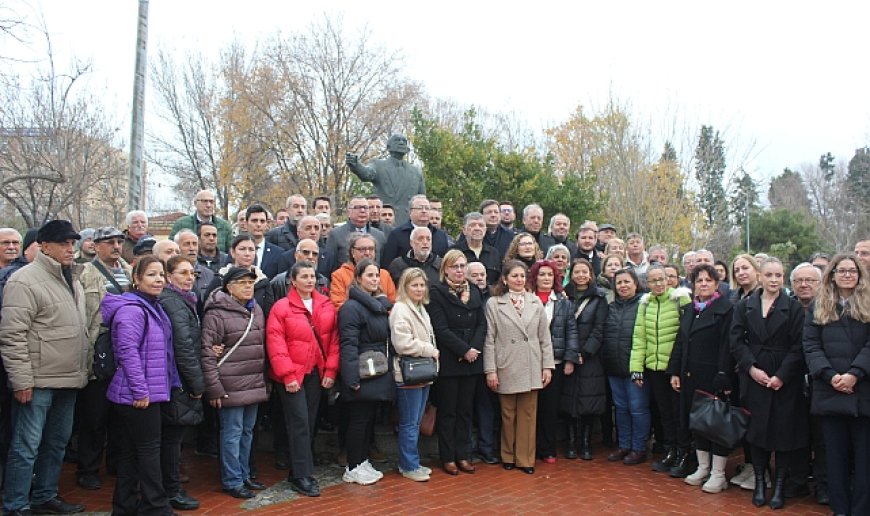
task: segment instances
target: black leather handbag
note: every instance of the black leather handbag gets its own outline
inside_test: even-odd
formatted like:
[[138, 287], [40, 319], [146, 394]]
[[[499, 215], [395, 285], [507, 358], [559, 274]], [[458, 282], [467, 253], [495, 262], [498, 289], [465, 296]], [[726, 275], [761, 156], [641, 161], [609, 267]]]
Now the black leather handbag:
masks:
[[420, 385], [434, 381], [438, 375], [437, 361], [431, 357], [417, 357], [401, 356], [399, 360], [402, 376], [403, 385]]
[[691, 411], [689, 417], [689, 427], [692, 432], [721, 446], [731, 449], [741, 442], [747, 431], [751, 415], [746, 408], [732, 406], [730, 402], [706, 391], [695, 390]]

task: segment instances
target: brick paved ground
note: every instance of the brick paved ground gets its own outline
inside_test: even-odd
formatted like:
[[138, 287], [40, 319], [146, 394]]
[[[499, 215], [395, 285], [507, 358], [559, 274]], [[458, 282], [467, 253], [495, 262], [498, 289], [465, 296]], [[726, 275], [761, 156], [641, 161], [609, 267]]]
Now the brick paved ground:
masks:
[[[555, 465], [537, 464], [536, 473], [530, 476], [518, 471], [505, 471], [499, 466], [478, 465], [477, 473], [452, 477], [436, 469], [435, 460], [426, 461], [435, 470], [429, 483], [416, 483], [400, 477], [393, 464], [377, 465], [386, 474], [383, 480], [372, 486], [347, 485], [340, 481], [341, 468], [333, 464], [323, 464], [318, 467], [318, 476], [325, 487], [320, 498], [298, 499], [283, 481], [286, 473], [273, 469], [271, 453], [259, 454], [260, 473], [259, 479], [272, 487], [252, 502], [244, 503], [220, 492], [217, 460], [185, 453], [185, 461], [192, 480], [186, 487], [189, 493], [202, 501], [202, 509], [185, 514], [321, 514], [333, 516], [344, 514], [565, 514], [599, 513], [622, 514], [741, 514], [774, 513], [768, 508], [756, 509], [750, 502], [751, 492], [734, 487], [718, 495], [705, 494], [699, 488], [685, 485], [682, 481], [651, 471], [649, 464], [630, 466], [606, 462], [604, 449], [598, 449], [596, 459], [589, 461], [559, 459]], [[68, 501], [85, 503], [89, 511], [106, 512], [111, 510], [112, 477], [105, 478], [101, 491], [83, 491], [74, 483], [74, 467], [67, 463], [62, 477], [61, 493]], [[787, 500], [786, 508], [777, 514], [827, 514], [830, 509], [816, 504], [811, 497]], [[733, 471], [740, 459], [735, 457], [729, 465], [729, 474]]]

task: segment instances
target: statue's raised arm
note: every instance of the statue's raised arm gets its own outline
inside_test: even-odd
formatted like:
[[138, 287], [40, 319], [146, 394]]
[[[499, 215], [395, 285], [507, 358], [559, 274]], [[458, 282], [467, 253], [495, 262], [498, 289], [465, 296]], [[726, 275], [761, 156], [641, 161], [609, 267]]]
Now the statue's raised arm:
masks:
[[389, 139], [386, 148], [391, 157], [384, 159], [376, 159], [365, 165], [361, 164], [357, 156], [349, 152], [346, 155], [346, 163], [349, 169], [363, 181], [372, 183], [376, 193], [384, 203], [393, 205], [395, 213], [395, 226], [400, 225], [408, 220], [408, 206], [411, 197], [418, 194], [425, 194], [425, 186], [422, 171], [418, 166], [405, 161], [404, 157], [410, 150], [408, 139], [402, 135], [392, 135]]

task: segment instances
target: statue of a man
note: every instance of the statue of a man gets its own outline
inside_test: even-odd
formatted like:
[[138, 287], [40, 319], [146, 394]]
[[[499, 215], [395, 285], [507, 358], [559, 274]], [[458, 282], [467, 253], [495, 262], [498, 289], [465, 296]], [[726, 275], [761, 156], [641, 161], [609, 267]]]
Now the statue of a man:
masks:
[[386, 149], [390, 153], [390, 158], [373, 160], [367, 165], [360, 164], [357, 156], [348, 152], [346, 156], [346, 163], [352, 172], [358, 176], [362, 181], [373, 183], [376, 193], [384, 204], [389, 204], [393, 206], [395, 211], [395, 221], [394, 226], [398, 226], [406, 222], [409, 218], [408, 208], [411, 197], [418, 194], [425, 194], [425, 186], [422, 171], [419, 167], [405, 161], [404, 157], [410, 150], [407, 137], [395, 134], [389, 138]]

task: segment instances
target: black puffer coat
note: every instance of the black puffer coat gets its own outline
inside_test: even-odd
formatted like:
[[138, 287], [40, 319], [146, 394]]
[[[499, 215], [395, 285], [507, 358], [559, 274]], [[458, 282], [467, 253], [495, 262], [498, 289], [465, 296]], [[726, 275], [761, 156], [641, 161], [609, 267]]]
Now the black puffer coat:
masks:
[[202, 411], [200, 400], [190, 398], [190, 395], [201, 395], [206, 390], [201, 365], [201, 333], [200, 322], [195, 310], [195, 304], [188, 303], [179, 292], [167, 287], [160, 293], [159, 300], [172, 325], [174, 356], [177, 369], [182, 383], [181, 392], [173, 392], [164, 414], [172, 424], [195, 425], [202, 421]]
[[621, 378], [626, 378], [630, 377], [629, 365], [632, 348], [634, 328], [639, 304], [642, 294], [637, 294], [633, 297], [623, 301], [617, 297], [609, 306], [603, 333], [604, 337], [601, 353], [601, 357], [606, 375]]
[[[391, 348], [388, 344], [390, 330], [388, 310], [393, 306], [385, 296], [372, 296], [354, 285], [349, 290], [349, 297], [338, 312], [338, 323], [340, 347], [340, 391], [345, 401], [389, 401], [394, 398], [395, 388], [392, 369]], [[359, 372], [359, 355], [366, 351], [379, 351], [387, 354], [388, 371], [384, 375], [360, 381]], [[359, 384], [358, 391], [350, 388]]]
[[[579, 347], [582, 364], [578, 364], [573, 374], [565, 376], [560, 404], [560, 410], [571, 417], [602, 414], [605, 410], [606, 398], [605, 376], [600, 354], [604, 324], [606, 319], [608, 307], [604, 291], [593, 286], [573, 298], [573, 312], [577, 322]], [[578, 317], [577, 312], [585, 299], [589, 300]]]
[[483, 373], [483, 355], [479, 356], [476, 361], [470, 363], [462, 359], [471, 347], [483, 352], [487, 325], [485, 315], [483, 298], [478, 288], [469, 284], [469, 302], [465, 304], [456, 296], [452, 294], [444, 283], [431, 284], [430, 303], [426, 306], [436, 339], [436, 345], [440, 352], [439, 365], [439, 376], [463, 376]]
[[553, 308], [553, 315], [550, 324], [554, 357], [557, 362], [568, 361], [574, 363], [579, 362], [579, 347], [577, 323], [573, 316], [574, 314], [574, 305], [564, 294], [560, 293], [554, 303]]
[[[870, 325], [842, 315], [838, 321], [820, 325], [814, 321], [814, 303], [806, 316], [803, 334], [803, 349], [809, 370], [813, 378], [811, 413], [815, 415], [831, 415], [861, 417], [870, 417], [870, 384], [867, 380], [870, 376]], [[859, 378], [851, 395], [837, 391], [830, 385], [834, 374], [853, 373]]]

